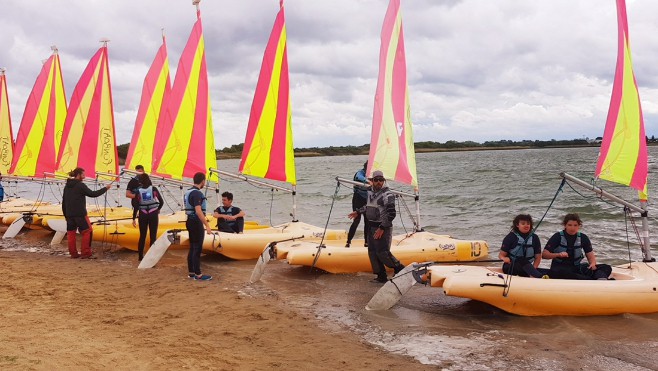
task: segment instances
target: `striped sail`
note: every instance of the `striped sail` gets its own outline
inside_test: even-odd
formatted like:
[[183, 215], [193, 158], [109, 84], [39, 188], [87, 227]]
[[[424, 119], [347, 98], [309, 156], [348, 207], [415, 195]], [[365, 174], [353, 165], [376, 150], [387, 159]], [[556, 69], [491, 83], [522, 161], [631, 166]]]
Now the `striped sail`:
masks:
[[169, 74], [169, 68], [168, 55], [164, 35], [163, 42], [144, 80], [140, 104], [126, 161], [125, 168], [133, 169], [137, 165], [142, 165], [147, 173], [152, 173], [155, 154], [162, 153], [166, 144], [165, 139], [165, 130], [162, 129], [168, 100], [171, 93], [171, 84]]
[[5, 174], [9, 172], [12, 162], [14, 145], [13, 140], [13, 132], [12, 130], [9, 103], [7, 91], [5, 71], [4, 69], [0, 69], [0, 144], [1, 148], [0, 157], [0, 173]]
[[154, 167], [157, 173], [177, 179], [192, 178], [197, 171], [209, 175], [209, 168], [217, 166], [212, 120], [202, 23], [199, 10], [197, 13], [197, 20], [193, 27], [191, 34], [180, 58], [164, 122], [164, 133], [170, 132], [166, 140], [166, 145], [161, 155], [156, 153]]
[[54, 173], [56, 169], [56, 162], [67, 112], [66, 96], [63, 82], [59, 55], [56, 49], [49, 59], [44, 63], [26, 103], [25, 109], [16, 140], [16, 147], [14, 160], [12, 164], [12, 174], [20, 176], [33, 176], [42, 177], [46, 173]]
[[618, 38], [618, 54], [611, 100], [602, 143], [595, 173], [597, 177], [632, 187], [640, 192], [640, 198], [646, 201], [646, 190], [648, 170], [648, 158], [643, 117], [638, 89], [632, 66], [625, 0], [617, 0]]
[[375, 170], [381, 170], [387, 178], [417, 187], [417, 179], [413, 135], [409, 104], [406, 70], [406, 65], [402, 21], [400, 9], [400, 0], [390, 0], [381, 33], [380, 63], [378, 80], [374, 106], [372, 129], [368, 166], [368, 174]]
[[64, 127], [57, 165], [57, 173], [67, 173], [77, 167], [82, 167], [90, 177], [96, 172], [118, 174], [118, 161], [109, 70], [107, 46], [104, 44], [91, 59], [76, 86], [72, 95]]
[[252, 105], [239, 171], [244, 174], [296, 184], [296, 178], [291, 120], [291, 107], [289, 91], [289, 80], [286, 43], [286, 31], [283, 1], [280, 1], [280, 7], [264, 55], [260, 73]]

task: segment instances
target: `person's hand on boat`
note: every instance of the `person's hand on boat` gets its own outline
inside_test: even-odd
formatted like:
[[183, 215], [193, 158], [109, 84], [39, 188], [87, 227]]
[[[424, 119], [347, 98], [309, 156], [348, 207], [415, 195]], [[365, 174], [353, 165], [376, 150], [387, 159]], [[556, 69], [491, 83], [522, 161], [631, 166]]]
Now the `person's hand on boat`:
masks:
[[206, 228], [206, 233], [210, 235], [214, 234], [213, 233], [212, 229], [208, 226]]
[[111, 186], [112, 188], [112, 183], [108, 184], [104, 187], [108, 190], [110, 190]]

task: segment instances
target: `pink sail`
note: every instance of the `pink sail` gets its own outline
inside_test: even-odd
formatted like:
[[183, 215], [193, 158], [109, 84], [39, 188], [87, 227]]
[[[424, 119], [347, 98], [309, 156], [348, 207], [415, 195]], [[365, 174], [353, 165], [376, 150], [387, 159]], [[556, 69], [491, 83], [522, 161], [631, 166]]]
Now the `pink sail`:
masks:
[[618, 55], [612, 94], [602, 143], [595, 173], [597, 177], [629, 186], [640, 191], [640, 199], [646, 199], [646, 190], [648, 171], [648, 158], [645, 129], [639, 94], [632, 65], [626, 8], [624, 0], [617, 0], [618, 38]]
[[107, 46], [103, 45], [92, 58], [82, 75], [73, 92], [64, 128], [57, 166], [57, 173], [67, 173], [78, 166], [83, 168], [90, 177], [96, 172], [118, 174], [118, 157], [116, 147], [115, 125], [114, 121]]
[[403, 31], [400, 7], [400, 0], [391, 0], [388, 7], [381, 32], [381, 41], [379, 74], [375, 99], [368, 167], [368, 174], [375, 170], [381, 170], [387, 178], [418, 187], [412, 124], [410, 116]]
[[11, 170], [12, 174], [20, 176], [34, 176], [43, 177], [45, 173], [54, 173], [56, 169], [56, 163], [67, 112], [67, 104], [58, 51], [54, 48], [54, 52], [43, 65], [27, 101], [20, 127], [17, 136], [15, 154]]
[[9, 172], [12, 163], [14, 148], [13, 133], [10, 114], [9, 101], [7, 92], [5, 70], [0, 68], [0, 144], [1, 148], [0, 157], [0, 173], [5, 174]]
[[171, 87], [167, 49], [165, 39], [163, 35], [163, 42], [144, 80], [141, 100], [124, 168], [132, 169], [137, 165], [142, 165], [147, 173], [152, 173], [154, 169], [153, 165], [155, 153], [163, 153], [168, 135], [163, 128], [167, 105], [171, 92]]
[[193, 27], [191, 34], [180, 58], [171, 94], [171, 98], [168, 104], [163, 127], [158, 129], [168, 134], [165, 147], [160, 153], [156, 147], [154, 157], [154, 166], [156, 173], [177, 179], [190, 178], [197, 172], [209, 173], [209, 168], [217, 166], [211, 110], [202, 22], [200, 13], [197, 9], [197, 20]]
[[291, 111], [287, 55], [285, 18], [282, 0], [264, 55], [260, 73], [252, 105], [239, 171], [244, 174], [296, 184], [296, 179], [291, 119]]

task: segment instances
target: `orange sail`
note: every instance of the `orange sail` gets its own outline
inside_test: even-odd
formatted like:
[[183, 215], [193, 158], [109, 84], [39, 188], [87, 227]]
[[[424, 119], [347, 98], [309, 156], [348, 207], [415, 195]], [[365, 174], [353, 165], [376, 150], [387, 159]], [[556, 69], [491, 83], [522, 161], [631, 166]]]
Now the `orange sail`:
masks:
[[375, 99], [368, 167], [368, 175], [374, 170], [382, 171], [387, 178], [418, 187], [412, 125], [410, 113], [406, 69], [406, 62], [402, 22], [400, 7], [400, 0], [391, 0], [386, 13], [381, 34], [381, 39], [379, 75]]
[[40, 73], [28, 98], [23, 116], [16, 140], [16, 148], [11, 171], [12, 175], [44, 177], [44, 173], [55, 173], [57, 157], [67, 112], [67, 104], [58, 52], [55, 47], [53, 54], [43, 65]]
[[147, 173], [152, 173], [155, 153], [161, 153], [166, 145], [163, 124], [168, 101], [171, 91], [171, 84], [169, 74], [169, 64], [165, 39], [163, 35], [163, 42], [144, 80], [141, 100], [126, 161], [125, 168], [133, 169], [137, 165], [142, 165]]
[[639, 94], [632, 65], [626, 8], [624, 0], [617, 0], [618, 38], [618, 55], [612, 94], [602, 143], [595, 173], [597, 177], [632, 187], [640, 191], [640, 199], [646, 200], [646, 190], [648, 171], [648, 156], [644, 123]]
[[200, 12], [197, 8], [197, 20], [193, 27], [191, 34], [180, 58], [165, 118], [163, 127], [157, 129], [169, 134], [166, 140], [166, 146], [161, 153], [155, 153], [154, 166], [158, 174], [169, 176], [176, 179], [191, 178], [199, 171], [209, 175], [209, 168], [217, 166], [211, 110], [203, 31]]
[[89, 176], [97, 172], [118, 174], [118, 159], [116, 147], [116, 141], [107, 47], [106, 42], [92, 58], [83, 73], [74, 90], [69, 107], [60, 148], [56, 172], [61, 173], [66, 173], [77, 167], [83, 167]]
[[286, 31], [283, 1], [280, 1], [280, 7], [265, 52], [251, 110], [239, 171], [244, 174], [296, 184], [296, 179], [291, 119], [291, 109], [289, 89], [289, 80], [286, 43]]
[[9, 103], [7, 92], [5, 70], [4, 68], [0, 68], [0, 144], [1, 148], [0, 159], [0, 173], [5, 174], [9, 172], [12, 162], [14, 145], [13, 140], [13, 132], [12, 130]]

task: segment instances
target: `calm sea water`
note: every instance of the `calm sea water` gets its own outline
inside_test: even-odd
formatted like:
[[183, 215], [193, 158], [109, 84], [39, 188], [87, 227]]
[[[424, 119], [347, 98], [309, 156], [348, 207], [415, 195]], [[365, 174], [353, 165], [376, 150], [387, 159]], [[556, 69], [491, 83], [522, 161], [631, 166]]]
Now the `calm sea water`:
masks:
[[[545, 241], [561, 227], [561, 219], [567, 212], [578, 212], [584, 221], [583, 232], [589, 235], [602, 259], [612, 261], [628, 257], [626, 226], [622, 207], [601, 201], [591, 192], [578, 187], [565, 185], [550, 209], [550, 205], [558, 190], [561, 180], [558, 174], [563, 171], [587, 181], [592, 180], [598, 148], [556, 149], [427, 153], [416, 155], [420, 193], [421, 225], [428, 231], [465, 239], [485, 239], [495, 249], [509, 231], [513, 217], [521, 212], [531, 214], [536, 223], [546, 214], [536, 233]], [[332, 198], [336, 192], [336, 176], [350, 179], [366, 160], [367, 156], [297, 158], [298, 188], [298, 220], [321, 226], [328, 222], [329, 228], [347, 228], [350, 221], [345, 217], [351, 210], [351, 187], [343, 185], [339, 187], [336, 201]], [[287, 194], [260, 189], [223, 177], [219, 188], [231, 190], [236, 196], [234, 203], [246, 210], [249, 216], [266, 223], [279, 223], [289, 221], [292, 208], [291, 197]], [[600, 180], [597, 185], [632, 202], [638, 199], [635, 191], [628, 188]], [[405, 207], [401, 204], [395, 230], [400, 233], [411, 228], [412, 224]], [[237, 171], [238, 160], [219, 161], [219, 167], [227, 171]], [[390, 182], [389, 187], [409, 192], [413, 191], [407, 185]], [[658, 189], [656, 178], [650, 179], [649, 194]], [[651, 171], [658, 167], [652, 156], [650, 163]], [[414, 213], [415, 207], [412, 200], [407, 200], [407, 204]], [[639, 257], [637, 248], [632, 247], [632, 257]], [[654, 206], [650, 204], [650, 215], [656, 215]], [[658, 155], [658, 148], [652, 147], [650, 153]], [[630, 242], [636, 243], [635, 235], [630, 235]], [[657, 222], [653, 218], [650, 226], [655, 227]]]
[[[390, 311], [374, 313], [363, 310], [365, 304], [380, 286], [370, 283], [371, 274], [332, 275], [288, 265], [280, 261], [270, 263], [261, 282], [253, 285], [245, 284], [255, 263], [251, 261], [230, 261], [215, 257], [204, 257], [204, 264], [216, 271], [228, 269], [244, 272], [245, 282], [219, 282], [220, 286], [230, 286], [245, 295], [270, 297], [273, 293], [287, 304], [313, 315], [329, 329], [337, 328], [358, 334], [364, 340], [385, 350], [415, 357], [420, 362], [451, 370], [545, 369], [550, 370], [641, 370], [658, 368], [658, 315], [628, 315], [580, 318], [563, 317], [527, 318], [508, 314], [488, 305], [469, 300], [446, 297], [440, 289], [416, 286]], [[598, 148], [427, 153], [416, 155], [421, 201], [421, 223], [426, 230], [463, 239], [483, 239], [489, 242], [492, 258], [497, 257], [498, 246], [509, 230], [513, 217], [519, 213], [530, 213], [538, 222], [547, 210], [560, 185], [559, 172], [565, 171], [584, 180], [592, 179]], [[591, 237], [599, 262], [623, 263], [630, 251], [634, 260], [641, 257], [634, 235], [627, 239], [626, 224], [621, 207], [603, 202], [586, 190], [565, 186], [536, 232], [544, 242], [561, 227], [560, 220], [566, 212], [578, 212], [585, 223], [582, 230]], [[297, 158], [298, 190], [297, 218], [314, 225], [346, 229], [350, 223], [346, 216], [351, 210], [351, 187], [336, 185], [335, 176], [351, 178], [367, 158], [363, 156]], [[256, 187], [224, 176], [220, 183], [220, 191], [229, 190], [235, 194], [234, 203], [247, 211], [248, 218], [266, 224], [278, 224], [291, 220], [292, 200], [290, 194]], [[603, 188], [628, 200], [636, 200], [635, 191], [609, 183], [599, 183]], [[413, 225], [402, 206], [395, 227], [396, 233], [402, 233]], [[238, 160], [218, 161], [218, 168], [231, 172], [237, 172]], [[651, 147], [650, 171], [657, 173], [658, 148]], [[38, 188], [22, 186], [18, 193], [27, 198], [34, 198]], [[58, 190], [44, 189], [44, 198], [53, 200]], [[658, 189], [655, 177], [649, 184], [650, 197]], [[410, 192], [409, 186], [392, 183], [392, 188]], [[218, 203], [213, 191], [208, 194], [212, 204]], [[125, 203], [121, 191], [113, 197]], [[180, 196], [180, 191], [175, 187], [170, 190], [173, 195]], [[656, 220], [651, 218], [651, 230], [656, 231]], [[656, 215], [656, 208], [650, 204], [650, 215]], [[411, 200], [407, 205], [414, 210]]]

